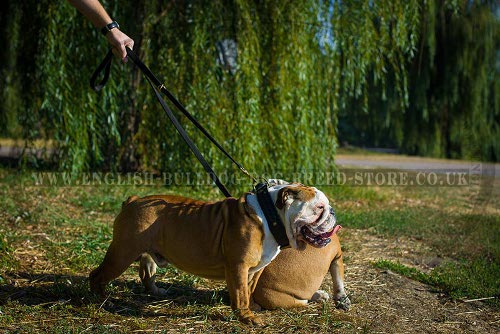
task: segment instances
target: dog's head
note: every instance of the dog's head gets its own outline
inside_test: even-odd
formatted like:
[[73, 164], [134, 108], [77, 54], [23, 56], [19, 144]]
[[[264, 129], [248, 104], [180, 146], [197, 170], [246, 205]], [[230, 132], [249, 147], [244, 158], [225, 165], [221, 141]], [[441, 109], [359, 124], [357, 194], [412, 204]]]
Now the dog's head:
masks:
[[314, 187], [305, 186], [301, 184], [295, 183], [288, 184], [284, 183], [271, 183], [269, 190], [272, 198], [285, 226], [286, 232], [291, 246], [296, 249], [303, 249], [306, 242], [315, 247], [324, 247], [331, 241], [330, 237], [340, 229], [340, 225], [336, 225], [336, 218], [333, 210], [329, 204], [329, 200], [324, 193]]

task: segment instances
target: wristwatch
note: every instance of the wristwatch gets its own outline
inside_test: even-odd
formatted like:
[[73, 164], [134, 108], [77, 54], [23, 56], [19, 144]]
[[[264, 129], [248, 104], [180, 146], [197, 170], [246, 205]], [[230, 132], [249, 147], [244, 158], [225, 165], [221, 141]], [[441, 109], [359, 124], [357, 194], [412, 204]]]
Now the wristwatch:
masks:
[[101, 29], [101, 33], [104, 35], [105, 35], [111, 30], [115, 28], [118, 28], [119, 30], [119, 25], [116, 21], [112, 21], [112, 22], [106, 25]]

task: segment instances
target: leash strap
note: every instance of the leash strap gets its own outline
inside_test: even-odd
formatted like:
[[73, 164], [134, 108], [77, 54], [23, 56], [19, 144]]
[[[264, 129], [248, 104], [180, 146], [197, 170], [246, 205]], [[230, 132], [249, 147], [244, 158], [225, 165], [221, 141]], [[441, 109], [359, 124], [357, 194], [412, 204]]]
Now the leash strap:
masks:
[[[111, 62], [113, 55], [112, 50], [109, 50], [103, 61], [101, 62], [91, 77], [90, 81], [90, 85], [93, 90], [97, 92], [101, 90], [109, 79], [110, 72]], [[97, 78], [99, 75], [104, 69], [104, 75], [102, 80], [97, 85], [96, 82]]]
[[[159, 91], [163, 92], [167, 97], [193, 124], [235, 164], [247, 175], [255, 180], [248, 172], [225, 151], [222, 147], [184, 107], [165, 87], [154, 75], [149, 69], [133, 52], [130, 48], [126, 47], [127, 53], [130, 58], [146, 77], [163, 109], [178, 132], [214, 182], [226, 197], [231, 197], [230, 193], [222, 183], [196, 146], [192, 141], [189, 136], [166, 103]], [[97, 91], [101, 90], [109, 78], [110, 67], [113, 56], [111, 49], [91, 77], [90, 84], [93, 90]], [[97, 78], [104, 69], [105, 71], [103, 78], [98, 85], [96, 83]]]
[[205, 170], [210, 176], [212, 180], [226, 197], [231, 197], [231, 195], [225, 186], [221, 182], [209, 164], [205, 159], [197, 147], [192, 141], [189, 137], [187, 133], [182, 126], [166, 103], [157, 89], [153, 84], [148, 77], [148, 82], [154, 91], [157, 98], [172, 123], [188, 146], [199, 161], [202, 165]]
[[240, 164], [226, 151], [192, 115], [186, 109], [164, 85], [158, 80], [150, 70], [135, 54], [130, 48], [126, 47], [127, 53], [132, 60], [139, 68], [143, 73], [152, 83], [158, 89], [167, 96], [168, 99], [191, 121], [205, 136], [208, 139], [247, 176], [253, 179], [256, 184], [257, 180]]

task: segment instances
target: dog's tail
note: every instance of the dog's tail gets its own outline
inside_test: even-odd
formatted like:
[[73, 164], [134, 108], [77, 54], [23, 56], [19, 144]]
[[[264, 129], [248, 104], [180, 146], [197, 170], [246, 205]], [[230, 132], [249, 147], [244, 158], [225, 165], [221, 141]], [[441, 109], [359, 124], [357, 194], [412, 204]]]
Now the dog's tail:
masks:
[[129, 197], [128, 196], [127, 200], [122, 203], [122, 208], [134, 201], [138, 199], [139, 199], [139, 197], [135, 195], [133, 195]]

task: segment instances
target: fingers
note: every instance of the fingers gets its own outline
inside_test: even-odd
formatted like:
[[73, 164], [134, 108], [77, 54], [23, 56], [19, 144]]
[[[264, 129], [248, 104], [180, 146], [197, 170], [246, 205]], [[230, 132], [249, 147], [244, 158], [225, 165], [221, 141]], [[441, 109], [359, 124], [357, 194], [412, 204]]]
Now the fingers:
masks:
[[129, 37], [118, 29], [115, 28], [108, 32], [106, 36], [109, 42], [113, 48], [113, 54], [119, 58], [125, 63], [127, 62], [127, 57], [126, 46], [133, 50], [134, 41]]
[[125, 64], [128, 61], [126, 47], [130, 48], [133, 51], [134, 41], [130, 38], [124, 34], [124, 36], [126, 36], [126, 39], [120, 45], [120, 49], [119, 51], [120, 57]]

